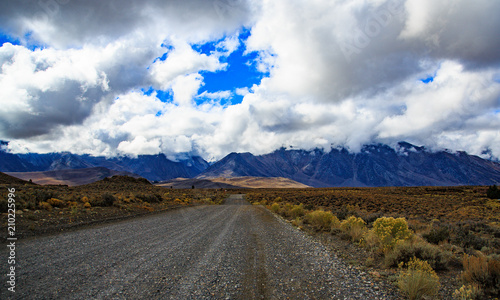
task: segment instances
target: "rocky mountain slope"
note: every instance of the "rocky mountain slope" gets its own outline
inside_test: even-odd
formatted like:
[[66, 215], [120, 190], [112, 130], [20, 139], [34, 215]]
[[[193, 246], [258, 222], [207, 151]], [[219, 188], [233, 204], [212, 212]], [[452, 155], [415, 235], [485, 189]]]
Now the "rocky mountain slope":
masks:
[[318, 149], [310, 151], [281, 149], [266, 155], [255, 156], [249, 153], [232, 153], [205, 170], [198, 178], [236, 177], [243, 176], [274, 177], [285, 177], [315, 187], [348, 186], [441, 186], [464, 185], [488, 185], [500, 183], [500, 164], [461, 152], [453, 153], [445, 151], [434, 152], [402, 142], [394, 149], [386, 145], [367, 145], [358, 153], [352, 153], [345, 149], [333, 149], [328, 152]]

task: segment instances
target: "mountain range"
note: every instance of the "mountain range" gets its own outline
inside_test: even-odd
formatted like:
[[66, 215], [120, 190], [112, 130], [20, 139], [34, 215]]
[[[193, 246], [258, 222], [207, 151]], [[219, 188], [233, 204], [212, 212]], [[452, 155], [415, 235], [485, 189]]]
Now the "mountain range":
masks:
[[465, 185], [492, 185], [500, 182], [500, 164], [495, 162], [461, 152], [453, 153], [446, 151], [433, 152], [401, 141], [395, 149], [381, 144], [364, 146], [359, 153], [352, 153], [345, 149], [332, 149], [328, 152], [318, 149], [310, 151], [280, 149], [265, 155], [255, 156], [250, 153], [232, 153], [209, 167], [196, 178], [236, 177], [243, 176], [274, 177], [285, 177], [313, 187], [337, 187], [348, 186], [352, 187], [375, 186], [442, 186]]
[[[490, 185], [500, 183], [500, 164], [496, 162], [462, 152], [432, 151], [401, 141], [396, 147], [378, 144], [364, 146], [360, 151], [355, 153], [343, 148], [326, 151], [321, 149], [307, 150], [289, 150], [282, 148], [265, 155], [254, 155], [250, 153], [232, 153], [211, 165], [198, 156], [190, 157], [177, 161], [169, 160], [164, 154], [152, 155], [141, 155], [135, 158], [125, 157], [111, 158], [72, 154], [67, 152], [43, 154], [30, 153], [26, 154], [13, 154], [4, 150], [0, 150], [0, 172], [22, 172], [45, 171], [102, 167], [118, 171], [134, 173], [153, 181], [163, 181], [181, 177], [185, 178], [206, 179], [244, 177], [280, 177], [287, 178], [312, 187], [337, 187], [348, 186], [352, 187], [375, 186], [442, 186], [465, 185]], [[1, 142], [5, 146], [7, 142]]]
[[183, 177], [191, 178], [199, 174], [206, 169], [209, 165], [205, 160], [200, 157], [196, 156], [177, 161], [169, 160], [164, 154], [152, 155], [140, 155], [136, 158], [126, 157], [121, 157], [107, 158], [102, 156], [78, 155], [66, 152], [58, 153], [39, 154], [35, 153], [19, 154], [13, 154], [3, 150], [0, 153], [0, 172], [41, 172], [71, 169], [78, 169], [99, 167], [103, 167], [112, 170], [133, 173], [152, 181], [157, 181]]

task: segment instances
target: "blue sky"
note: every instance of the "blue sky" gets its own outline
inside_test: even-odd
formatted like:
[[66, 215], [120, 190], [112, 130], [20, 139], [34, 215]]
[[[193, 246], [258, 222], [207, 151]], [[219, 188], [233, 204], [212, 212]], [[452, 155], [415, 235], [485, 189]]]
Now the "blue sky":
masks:
[[231, 152], [268, 153], [286, 144], [298, 149], [345, 147], [356, 153], [364, 144], [381, 143], [393, 145], [402, 140], [431, 149], [450, 149], [484, 156], [485, 151], [494, 158], [500, 158], [500, 38], [498, 34], [500, 2], [487, 0], [456, 0], [453, 5], [429, 0], [332, 1], [215, 1], [189, 0], [172, 2], [124, 0], [118, 5], [113, 1], [88, 0], [84, 2], [71, 1], [35, 2], [1, 1], [0, 7], [0, 140], [10, 141], [9, 151], [57, 152], [62, 151], [110, 156], [164, 153], [171, 158], [186, 154], [199, 155], [208, 160], [220, 159]]
[[[200, 73], [203, 77], [203, 83], [198, 92], [201, 96], [204, 92], [211, 93], [216, 93], [222, 91], [231, 91], [231, 97], [226, 99], [222, 99], [221, 104], [238, 104], [242, 102], [244, 96], [237, 93], [237, 89], [251, 88], [255, 85], [259, 85], [262, 78], [269, 76], [269, 73], [258, 71], [255, 62], [258, 57], [258, 52], [246, 52], [245, 42], [250, 35], [250, 30], [242, 27], [241, 32], [238, 36], [239, 44], [238, 48], [229, 55], [220, 57], [219, 62], [228, 64], [225, 69], [213, 72], [209, 71], [201, 71]], [[211, 55], [217, 51], [217, 45], [225, 40], [228, 37], [224, 36], [223, 38], [205, 43], [191, 45], [193, 50], [201, 54]], [[160, 90], [151, 87], [142, 89], [147, 96], [156, 91], [158, 98], [165, 102], [172, 101], [173, 95], [169, 90]], [[167, 51], [159, 57], [154, 61], [166, 61], [169, 52]], [[211, 100], [204, 97], [196, 97], [197, 104]], [[164, 45], [164, 48], [170, 51], [175, 47]]]

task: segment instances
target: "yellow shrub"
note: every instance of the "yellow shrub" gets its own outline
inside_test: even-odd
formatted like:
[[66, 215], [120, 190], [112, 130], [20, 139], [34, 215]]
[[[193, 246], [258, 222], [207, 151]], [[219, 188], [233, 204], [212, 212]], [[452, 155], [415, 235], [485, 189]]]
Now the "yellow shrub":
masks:
[[91, 208], [91, 204], [89, 202], [85, 202], [84, 204], [84, 208]]
[[412, 232], [408, 227], [407, 221], [403, 218], [383, 217], [376, 220], [373, 225], [373, 231], [379, 239], [381, 246], [382, 251], [386, 252], [394, 248], [394, 247], [398, 242], [407, 240], [412, 236]]
[[478, 285], [474, 284], [470, 284], [472, 285], [462, 285], [459, 290], [455, 290], [453, 295], [455, 299], [462, 300], [476, 300], [481, 299], [482, 295], [483, 294], [481, 289]]
[[52, 210], [52, 206], [47, 202], [40, 202], [39, 206], [40, 206], [41, 209], [46, 209], [44, 210], [50, 211]]
[[407, 264], [405, 269], [403, 263], [399, 264], [400, 272], [397, 282], [398, 286], [403, 294], [405, 294], [410, 300], [421, 299], [425, 296], [432, 298], [436, 296], [440, 288], [439, 277], [429, 264], [425, 261], [420, 260], [414, 257]]
[[347, 231], [355, 227], [362, 228], [366, 227], [366, 222], [362, 219], [358, 217], [352, 216], [351, 216], [347, 219], [342, 221], [340, 226], [343, 230]]
[[290, 216], [295, 219], [296, 218], [304, 216], [304, 211], [303, 204], [299, 204], [301, 205], [294, 205], [292, 209], [290, 211]]
[[358, 217], [352, 216], [351, 215], [348, 219], [344, 220], [340, 223], [340, 228], [344, 231], [350, 236], [353, 241], [360, 241], [363, 236], [366, 232], [367, 231], [366, 226], [366, 222], [362, 219]]
[[332, 213], [328, 211], [328, 212], [321, 210], [316, 210], [305, 215], [305, 219], [314, 227], [320, 230], [327, 230], [331, 228], [332, 222], [338, 222], [338, 221], [337, 217], [332, 214]]
[[61, 207], [65, 206], [65, 202], [61, 200], [54, 198], [50, 198], [52, 199], [48, 199], [47, 202], [48, 203], [52, 206], [55, 207]]
[[280, 209], [280, 205], [277, 203], [273, 203], [270, 208], [272, 212], [277, 213], [278, 213]]
[[80, 199], [81, 202], [85, 203], [89, 202], [89, 198], [85, 196]]

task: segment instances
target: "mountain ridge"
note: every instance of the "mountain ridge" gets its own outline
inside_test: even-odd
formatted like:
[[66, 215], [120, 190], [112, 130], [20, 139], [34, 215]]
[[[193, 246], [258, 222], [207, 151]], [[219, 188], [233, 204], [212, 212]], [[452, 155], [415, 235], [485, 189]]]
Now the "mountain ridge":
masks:
[[444, 186], [467, 185], [491, 185], [500, 183], [500, 163], [485, 159], [459, 151], [453, 153], [449, 151], [431, 151], [422, 146], [416, 146], [406, 142], [401, 142], [393, 147], [382, 144], [365, 145], [359, 152], [352, 152], [344, 148], [333, 148], [329, 150], [317, 149], [310, 150], [281, 148], [267, 154], [257, 155], [248, 152], [240, 153], [233, 152], [213, 164], [209, 164], [203, 158], [195, 156], [176, 161], [169, 160], [164, 154], [150, 155], [140, 155], [134, 158], [128, 157], [117, 157], [111, 158], [72, 154], [67, 152], [43, 154], [30, 153], [26, 154], [12, 154], [0, 148], [0, 172], [26, 172], [101, 167], [113, 170], [133, 173], [152, 181], [165, 181], [176, 178], [186, 178], [203, 179], [245, 177], [278, 177], [287, 178], [312, 187], [363, 187], [392, 186]]
[[196, 178], [236, 177], [241, 176], [284, 177], [315, 187], [343, 187], [402, 186], [443, 186], [466, 185], [490, 185], [500, 182], [500, 164], [495, 162], [462, 152], [451, 153], [447, 151], [430, 152], [424, 147], [415, 146], [405, 142], [401, 142], [394, 148], [381, 144], [366, 145], [357, 153], [353, 153], [344, 148], [338, 149], [332, 149], [328, 152], [320, 149], [308, 150], [288, 150], [281, 148], [271, 153], [257, 156], [247, 153], [240, 155], [232, 153], [209, 167]]

